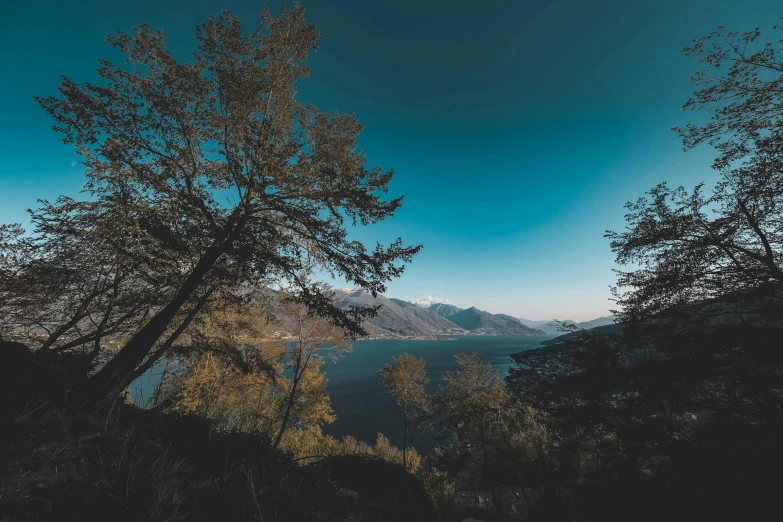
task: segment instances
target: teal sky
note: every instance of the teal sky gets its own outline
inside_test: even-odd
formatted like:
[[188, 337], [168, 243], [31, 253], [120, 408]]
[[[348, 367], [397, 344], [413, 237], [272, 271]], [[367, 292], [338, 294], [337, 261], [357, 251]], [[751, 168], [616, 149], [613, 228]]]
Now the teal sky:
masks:
[[[690, 41], [722, 24], [740, 31], [758, 26], [768, 31], [783, 15], [781, 2], [701, 0], [616, 1], [438, 0], [303, 0], [309, 18], [323, 34], [320, 47], [310, 60], [311, 80], [299, 90], [301, 98], [325, 110], [354, 111], [367, 127], [362, 138], [371, 163], [396, 169], [390, 193], [406, 195], [405, 204], [393, 220], [355, 233], [359, 239], [388, 241], [398, 236], [425, 247], [400, 280], [390, 283], [388, 295], [411, 300], [431, 295], [458, 304], [535, 319], [565, 318], [584, 320], [608, 313], [613, 259], [603, 232], [623, 225], [624, 204], [660, 181], [688, 185], [714, 177], [709, 167], [713, 152], [706, 148], [684, 153], [672, 128], [694, 117], [680, 109], [692, 89], [689, 81], [698, 64], [680, 52]], [[73, 152], [51, 129], [52, 122], [31, 96], [55, 94], [60, 74], [78, 81], [95, 80], [96, 58], [117, 59], [103, 37], [144, 22], [163, 30], [175, 55], [186, 60], [194, 48], [194, 26], [227, 7], [250, 27], [261, 2], [188, 0], [27, 1], [3, 6], [0, 21], [0, 58], [4, 71], [0, 89], [0, 222], [27, 222], [26, 210], [38, 199], [77, 193], [84, 179]]]

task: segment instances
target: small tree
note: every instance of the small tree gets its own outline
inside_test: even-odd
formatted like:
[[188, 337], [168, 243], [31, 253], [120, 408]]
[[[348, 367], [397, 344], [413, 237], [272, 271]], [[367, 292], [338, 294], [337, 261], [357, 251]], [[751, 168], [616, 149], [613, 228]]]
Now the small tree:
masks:
[[[336, 359], [340, 355], [351, 350], [344, 329], [334, 325], [328, 319], [311, 315], [303, 304], [292, 296], [280, 293], [277, 297], [278, 310], [282, 317], [283, 331], [293, 333], [294, 344], [286, 356], [286, 365], [291, 374], [287, 389], [286, 398], [281, 404], [282, 417], [277, 434], [272, 445], [278, 447], [286, 430], [293, 424], [292, 418], [303, 419], [311, 418], [322, 419], [331, 418], [331, 410], [328, 397], [325, 392], [325, 379], [319, 370], [324, 358]], [[328, 413], [321, 413], [326, 408]]]
[[396, 397], [402, 410], [403, 422], [403, 465], [408, 470], [407, 459], [408, 435], [410, 424], [417, 414], [427, 409], [427, 397], [424, 387], [429, 381], [426, 375], [426, 364], [423, 358], [418, 358], [407, 353], [394, 358], [392, 364], [386, 364], [379, 372], [379, 376], [382, 380], [387, 391]]
[[496, 369], [493, 369], [491, 363], [482, 361], [476, 353], [466, 353], [462, 352], [455, 355], [458, 366], [457, 372], [446, 372], [445, 378], [446, 384], [442, 391], [442, 399], [450, 414], [452, 424], [461, 425], [471, 439], [479, 444], [484, 462], [488, 462], [491, 441], [505, 425], [509, 415], [513, 415], [514, 411], [511, 394]]

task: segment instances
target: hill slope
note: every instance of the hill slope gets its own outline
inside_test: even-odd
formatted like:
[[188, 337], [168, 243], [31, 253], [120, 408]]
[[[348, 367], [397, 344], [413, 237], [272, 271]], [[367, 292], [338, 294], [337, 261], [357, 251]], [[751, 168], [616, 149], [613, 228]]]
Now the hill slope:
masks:
[[432, 327], [436, 331], [451, 335], [466, 334], [465, 330], [461, 328], [451, 321], [430, 309], [421, 307], [410, 302], [394, 298], [388, 299], [408, 313], [420, 319]]
[[[550, 320], [531, 320], [523, 318], [519, 318], [520, 322], [528, 327], [542, 330], [550, 334], [563, 333], [558, 329], [558, 325], [556, 324], [554, 319]], [[601, 326], [609, 325], [614, 323], [615, 316], [606, 316], [582, 322], [578, 322], [567, 319], [563, 320], [563, 322], [576, 324], [577, 327], [581, 329], [589, 329]]]
[[453, 322], [462, 328], [475, 334], [494, 335], [516, 335], [533, 336], [546, 335], [544, 331], [527, 327], [520, 322], [515, 318], [504, 315], [495, 315], [485, 311], [480, 310], [475, 307], [472, 307], [449, 316], [449, 320]]
[[430, 305], [429, 309], [441, 317], [448, 318], [464, 310], [452, 304], [439, 303], [435, 303]]
[[426, 310], [410, 303], [400, 305], [403, 301], [390, 299], [382, 295], [374, 297], [363, 289], [339, 290], [335, 296], [337, 305], [344, 308], [351, 306], [368, 307], [381, 305], [376, 317], [370, 318], [363, 324], [371, 337], [432, 337], [438, 335], [449, 335], [464, 333], [459, 327]]

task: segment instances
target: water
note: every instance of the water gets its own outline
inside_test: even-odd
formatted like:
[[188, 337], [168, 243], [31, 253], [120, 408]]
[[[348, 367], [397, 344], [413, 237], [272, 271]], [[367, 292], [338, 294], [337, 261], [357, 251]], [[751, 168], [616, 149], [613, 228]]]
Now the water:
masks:
[[[393, 357], [406, 353], [424, 358], [427, 364], [427, 373], [430, 380], [427, 391], [434, 391], [442, 384], [445, 371], [456, 369], [455, 354], [462, 351], [477, 352], [482, 359], [491, 363], [505, 378], [512, 363], [510, 354], [539, 346], [541, 340], [553, 337], [487, 336], [459, 336], [452, 340], [376, 340], [358, 341], [354, 343], [352, 352], [332, 363], [325, 364], [322, 368], [328, 380], [327, 386], [336, 420], [323, 428], [326, 433], [338, 437], [350, 435], [367, 442], [374, 441], [378, 432], [382, 432], [394, 445], [402, 445], [402, 418], [396, 399], [387, 393], [377, 373], [384, 364], [391, 362]], [[425, 454], [431, 451], [436, 442], [432, 437], [414, 432], [412, 445]]]
[[[353, 342], [353, 351], [332, 362], [328, 361], [321, 367], [327, 378], [327, 388], [336, 419], [333, 423], [324, 426], [324, 433], [340, 438], [348, 434], [367, 442], [374, 442], [378, 432], [382, 432], [395, 445], [402, 445], [402, 420], [399, 406], [394, 398], [387, 393], [377, 373], [383, 365], [392, 361], [393, 357], [406, 353], [424, 358], [427, 364], [427, 373], [430, 380], [427, 391], [434, 391], [442, 384], [445, 371], [456, 369], [455, 354], [462, 351], [477, 352], [482, 359], [491, 363], [505, 378], [512, 363], [510, 354], [540, 346], [541, 341], [554, 337], [486, 336], [457, 336], [448, 340], [366, 340]], [[131, 391], [135, 404], [144, 404], [162, 375], [163, 365], [158, 365], [131, 385]], [[430, 453], [437, 441], [431, 435], [417, 433], [413, 430], [411, 445], [424, 454]]]

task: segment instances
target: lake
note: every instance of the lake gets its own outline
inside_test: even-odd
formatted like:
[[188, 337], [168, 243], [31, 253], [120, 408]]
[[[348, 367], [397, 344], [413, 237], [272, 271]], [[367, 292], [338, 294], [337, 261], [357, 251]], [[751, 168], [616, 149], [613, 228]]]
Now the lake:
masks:
[[[402, 445], [402, 423], [400, 411], [395, 399], [386, 392], [376, 373], [394, 357], [404, 353], [412, 354], [425, 359], [430, 380], [429, 390], [435, 390], [443, 381], [444, 371], [456, 369], [455, 354], [462, 351], [477, 352], [483, 360], [490, 362], [505, 378], [512, 363], [510, 354], [540, 346], [540, 342], [555, 336], [537, 337], [505, 336], [456, 336], [447, 340], [406, 340], [390, 339], [357, 341], [353, 343], [353, 351], [341, 357], [335, 362], [326, 362], [322, 367], [327, 379], [327, 388], [336, 418], [334, 422], [324, 427], [324, 432], [337, 437], [352, 435], [359, 440], [373, 443], [377, 433], [382, 432], [394, 445]], [[144, 404], [160, 378], [163, 368], [160, 364], [131, 385], [131, 394], [136, 404]], [[413, 433], [412, 445], [425, 454], [430, 453], [436, 442], [430, 435]]]

